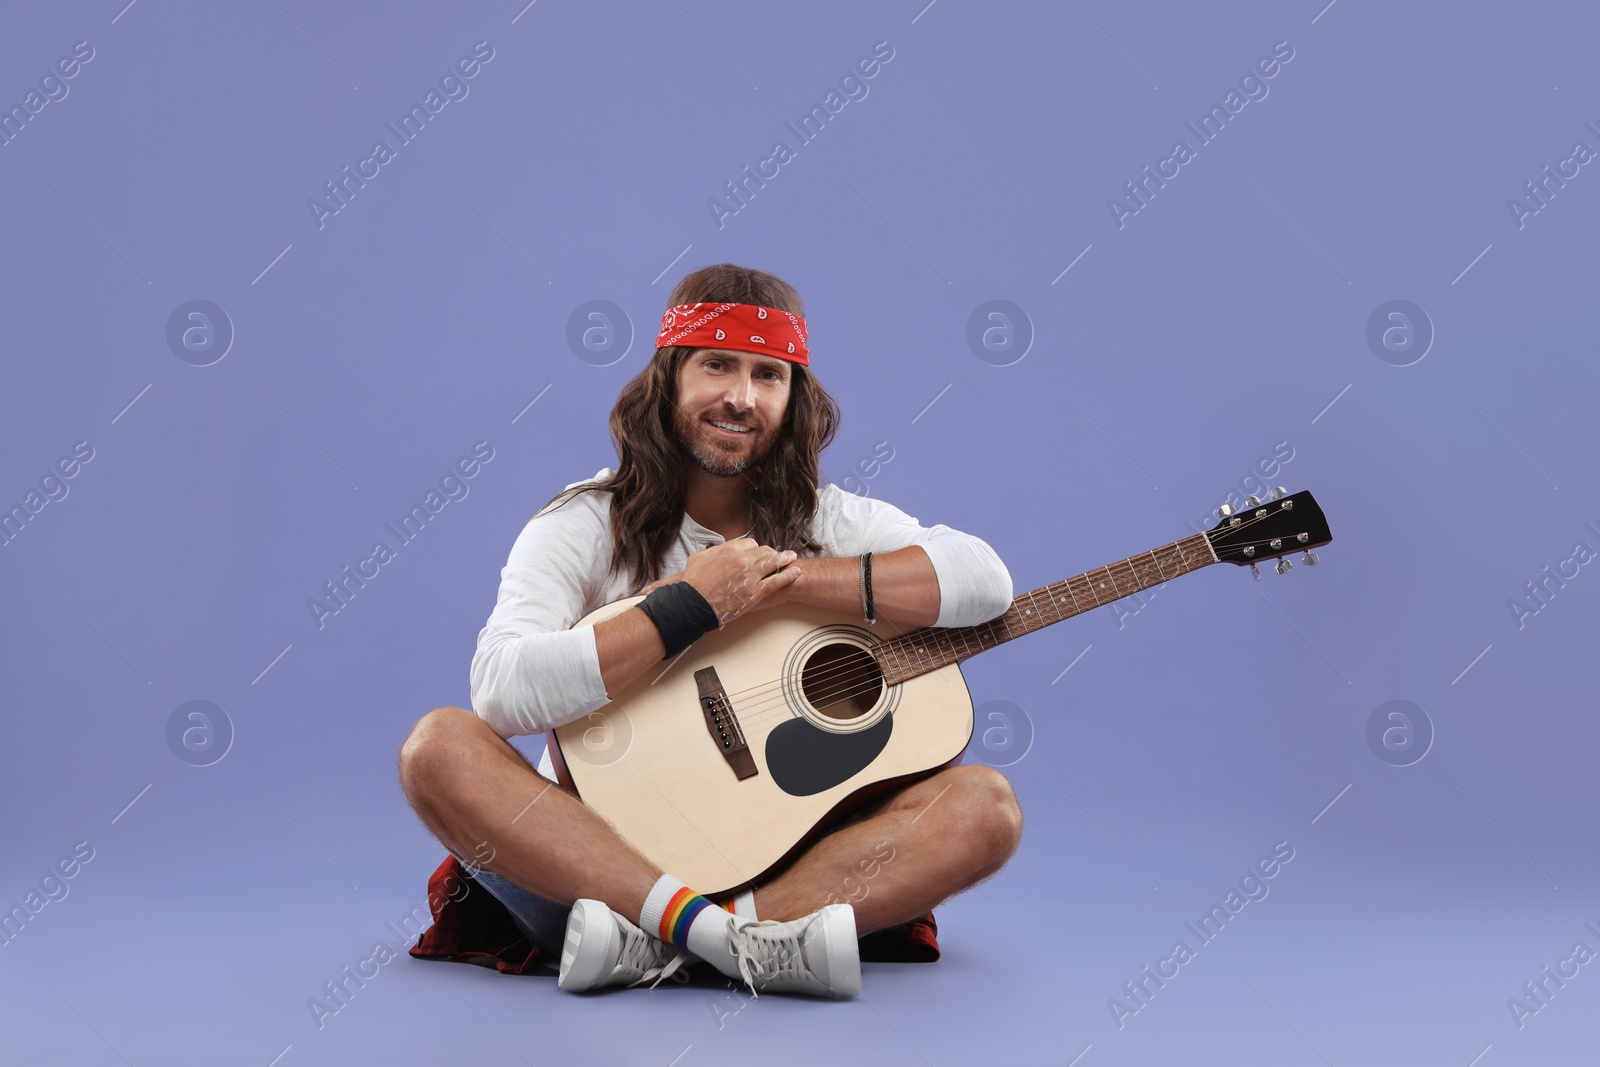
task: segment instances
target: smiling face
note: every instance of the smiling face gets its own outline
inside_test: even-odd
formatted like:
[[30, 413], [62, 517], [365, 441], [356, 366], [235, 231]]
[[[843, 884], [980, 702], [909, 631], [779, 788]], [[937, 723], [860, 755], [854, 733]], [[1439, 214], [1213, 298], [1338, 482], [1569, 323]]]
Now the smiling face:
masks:
[[679, 366], [674, 431], [680, 443], [705, 472], [731, 478], [763, 459], [776, 443], [783, 424], [791, 387], [790, 365], [784, 360], [744, 351], [699, 348], [688, 355]]

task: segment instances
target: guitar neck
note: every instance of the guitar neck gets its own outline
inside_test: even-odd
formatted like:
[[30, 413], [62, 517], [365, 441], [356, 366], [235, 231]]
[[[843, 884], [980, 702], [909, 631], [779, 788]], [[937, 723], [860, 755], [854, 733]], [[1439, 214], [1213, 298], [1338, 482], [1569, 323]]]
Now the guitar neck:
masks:
[[1011, 607], [995, 619], [970, 627], [921, 627], [880, 643], [874, 650], [886, 683], [892, 685], [937, 669], [1050, 625], [1219, 561], [1208, 538], [1201, 533], [1014, 597]]

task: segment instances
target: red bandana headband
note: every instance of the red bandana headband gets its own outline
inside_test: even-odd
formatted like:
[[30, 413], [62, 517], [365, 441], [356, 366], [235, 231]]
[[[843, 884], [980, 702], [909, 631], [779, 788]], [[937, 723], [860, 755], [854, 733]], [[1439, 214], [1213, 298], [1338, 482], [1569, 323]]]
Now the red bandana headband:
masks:
[[663, 316], [655, 347], [679, 346], [695, 348], [717, 348], [756, 352], [808, 366], [807, 327], [803, 317], [777, 309], [756, 305], [729, 303], [695, 303], [670, 307]]

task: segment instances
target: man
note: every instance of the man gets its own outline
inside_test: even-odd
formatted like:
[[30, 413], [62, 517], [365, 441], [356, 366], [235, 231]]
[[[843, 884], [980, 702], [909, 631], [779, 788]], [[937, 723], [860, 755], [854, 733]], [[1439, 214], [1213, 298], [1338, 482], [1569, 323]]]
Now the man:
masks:
[[[400, 750], [401, 785], [421, 820], [458, 858], [474, 853], [474, 878], [503, 903], [536, 946], [561, 954], [559, 985], [572, 992], [666, 978], [694, 956], [757, 990], [848, 998], [860, 990], [857, 937], [907, 921], [1001, 868], [1020, 840], [1021, 813], [1008, 782], [990, 767], [948, 767], [857, 812], [767, 882], [718, 906], [655, 866], [577, 798], [555, 785], [548, 749], [536, 772], [504, 738], [547, 730], [581, 719], [702, 634], [748, 614], [791, 602], [885, 618], [901, 628], [974, 625], [1000, 615], [1012, 602], [1011, 576], [987, 543], [944, 526], [924, 527], [893, 506], [818, 484], [818, 456], [837, 430], [838, 407], [811, 375], [800, 295], [771, 274], [723, 263], [688, 274], [674, 289], [650, 365], [624, 388], [609, 420], [619, 466], [569, 486], [525, 525], [504, 568], [495, 609], [479, 636], [471, 671], [473, 711], [441, 707], [415, 725]], [[593, 626], [572, 627], [593, 609], [643, 591], [646, 600]], [[873, 857], [888, 856], [855, 904], [835, 902]]]

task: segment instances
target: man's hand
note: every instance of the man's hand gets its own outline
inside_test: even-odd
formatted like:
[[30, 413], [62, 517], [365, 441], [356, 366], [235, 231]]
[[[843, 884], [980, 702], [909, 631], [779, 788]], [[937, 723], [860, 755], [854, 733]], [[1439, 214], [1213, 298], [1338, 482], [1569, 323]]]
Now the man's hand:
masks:
[[798, 554], [791, 550], [781, 552], [770, 546], [760, 545], [749, 538], [738, 538], [691, 555], [684, 571], [658, 579], [640, 591], [647, 594], [657, 588], [678, 581], [688, 581], [710, 604], [717, 615], [721, 627], [748, 612], [786, 602], [788, 589], [800, 578], [800, 568], [791, 566]]

